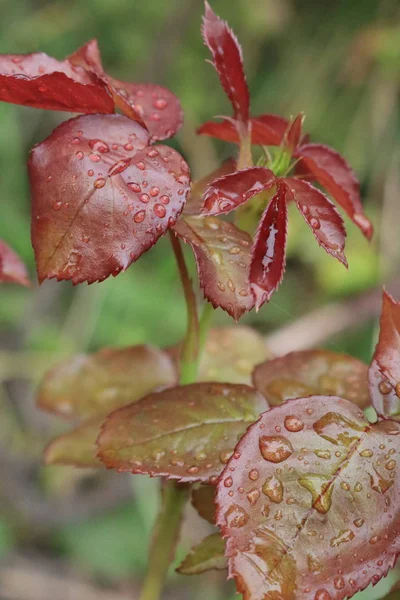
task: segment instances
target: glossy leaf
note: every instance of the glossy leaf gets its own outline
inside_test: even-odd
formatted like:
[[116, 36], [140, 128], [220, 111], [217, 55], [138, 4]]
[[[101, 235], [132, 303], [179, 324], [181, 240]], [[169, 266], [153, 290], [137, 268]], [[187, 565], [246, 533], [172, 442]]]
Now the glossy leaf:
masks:
[[[281, 116], [265, 114], [251, 119], [251, 139], [253, 145], [280, 145], [283, 139], [289, 122]], [[197, 133], [201, 135], [207, 135], [227, 142], [239, 144], [240, 138], [237, 128], [231, 119], [223, 119], [219, 122], [209, 121], [203, 124], [198, 128]]]
[[213, 64], [218, 74], [221, 83], [234, 109], [234, 117], [242, 122], [247, 123], [249, 116], [250, 96], [244, 72], [242, 52], [238, 41], [226, 22], [219, 18], [212, 10], [207, 1], [205, 4], [205, 13], [202, 30], [204, 41], [211, 52], [213, 59]]
[[98, 440], [98, 455], [107, 467], [123, 471], [161, 476], [186, 482], [202, 481], [211, 482], [218, 476], [241, 435], [265, 408], [266, 402], [257, 392], [248, 386], [211, 383], [198, 383], [168, 389], [162, 392], [149, 395], [138, 402], [114, 412], [107, 419]]
[[199, 515], [210, 523], [214, 525], [216, 520], [215, 513], [215, 505], [214, 501], [216, 488], [215, 486], [205, 485], [201, 485], [198, 487], [192, 489], [191, 498], [191, 503]]
[[360, 361], [348, 355], [327, 350], [308, 350], [290, 353], [265, 362], [257, 366], [253, 373], [253, 384], [264, 396], [271, 406], [279, 405], [290, 399], [318, 394], [339, 396], [353, 402], [362, 408], [366, 408], [370, 403], [368, 384], [368, 367]]
[[255, 299], [256, 310], [258, 310], [264, 302], [268, 301], [281, 282], [283, 277], [285, 265], [287, 227], [287, 201], [291, 197], [291, 193], [284, 182], [280, 181], [277, 187], [277, 192], [268, 205], [264, 212], [258, 228], [252, 250], [252, 256], [250, 270], [250, 281], [252, 293]]
[[225, 545], [224, 541], [219, 533], [213, 533], [197, 545], [193, 547], [177, 569], [177, 572], [184, 575], [194, 575], [203, 573], [210, 570], [223, 570], [227, 568], [227, 560], [224, 555]]
[[244, 435], [222, 475], [218, 484], [217, 507], [218, 524], [227, 543], [226, 552], [229, 563], [229, 570], [245, 600], [263, 600], [267, 598], [283, 600], [342, 600], [382, 578], [394, 564], [400, 551], [400, 489], [396, 464], [400, 450], [400, 424], [386, 420], [371, 426], [366, 422], [360, 409], [346, 400], [334, 397], [314, 396], [288, 402], [265, 413]]
[[184, 216], [199, 216], [202, 210], [203, 204], [203, 196], [206, 190], [213, 181], [236, 171], [236, 161], [232, 158], [228, 158], [220, 166], [205, 177], [199, 180], [192, 182], [192, 185], [188, 199], [184, 209]]
[[299, 210], [320, 246], [329, 254], [336, 258], [347, 267], [347, 261], [344, 252], [346, 233], [343, 220], [330, 200], [319, 190], [307, 182], [299, 179], [291, 178], [285, 180], [293, 195]]
[[333, 197], [340, 205], [368, 239], [372, 238], [373, 230], [372, 225], [364, 213], [360, 198], [359, 183], [354, 172], [345, 160], [339, 153], [325, 145], [319, 144], [306, 144], [301, 146], [297, 151], [296, 156], [302, 159], [305, 164], [306, 169], [312, 172], [315, 178]]
[[148, 147], [148, 133], [138, 124], [120, 115], [97, 115], [76, 118], [63, 123], [43, 142], [33, 149], [29, 163], [29, 171], [32, 195], [32, 238], [36, 258], [39, 280], [55, 277], [59, 280], [70, 279], [74, 284], [86, 281], [92, 283], [124, 270], [154, 244], [176, 220], [182, 210], [189, 187], [189, 172], [186, 163], [176, 151], [166, 146]]
[[105, 417], [96, 417], [86, 422], [85, 422], [75, 429], [69, 432], [59, 436], [50, 442], [45, 451], [45, 460], [46, 464], [68, 465], [83, 468], [89, 468], [104, 467], [103, 463], [96, 456], [97, 450], [96, 441], [101, 429]]
[[400, 421], [400, 304], [393, 299], [388, 292], [384, 291], [382, 310], [380, 321], [380, 331], [378, 343], [376, 347], [373, 360], [370, 367], [369, 374], [371, 395], [375, 409], [380, 416], [394, 418]]
[[208, 299], [215, 308], [220, 307], [237, 320], [254, 306], [254, 301], [251, 294], [248, 279], [250, 260], [251, 239], [248, 234], [240, 230], [232, 224], [219, 220], [214, 217], [180, 219], [174, 227], [174, 231], [186, 242], [190, 244], [195, 256], [200, 285], [204, 292], [204, 296]]
[[30, 283], [25, 265], [19, 257], [4, 241], [0, 240], [0, 283], [14, 283], [25, 286], [30, 286]]
[[304, 116], [301, 112], [290, 124], [285, 134], [284, 141], [285, 146], [291, 154], [295, 151], [299, 144], [302, 136], [302, 125], [304, 118]]
[[174, 385], [177, 379], [176, 369], [170, 357], [164, 352], [150, 345], [140, 345], [123, 348], [106, 348], [92, 355], [78, 355], [61, 363], [48, 372], [40, 385], [37, 396], [39, 408], [73, 419], [86, 419], [106, 415], [115, 409], [137, 400], [157, 388]]
[[86, 113], [114, 113], [114, 103], [104, 83], [94, 74], [88, 72], [81, 67], [72, 65], [67, 61], [59, 61], [43, 53], [36, 53], [24, 55], [0, 55], [0, 100], [7, 102], [44, 109]]
[[269, 189], [276, 184], [276, 179], [274, 173], [270, 170], [263, 167], [253, 167], [238, 171], [215, 180], [210, 185], [203, 196], [204, 204], [202, 213], [206, 215], [213, 215], [226, 214], [237, 208], [265, 189]]

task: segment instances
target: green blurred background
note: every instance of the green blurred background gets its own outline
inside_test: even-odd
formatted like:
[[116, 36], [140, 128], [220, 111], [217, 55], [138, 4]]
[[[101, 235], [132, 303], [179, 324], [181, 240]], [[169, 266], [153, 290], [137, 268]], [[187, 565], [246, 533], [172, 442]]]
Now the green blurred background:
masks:
[[[51, 282], [29, 290], [2, 284], [0, 297], [0, 600], [91, 600], [121, 600], [135, 597], [143, 574], [150, 529], [157, 507], [158, 483], [147, 479], [41, 467], [41, 453], [45, 443], [62, 427], [58, 421], [40, 413], [34, 408], [34, 388], [43, 371], [63, 356], [108, 345], [126, 345], [146, 341], [166, 346], [179, 340], [185, 329], [185, 311], [168, 240], [163, 240], [125, 273], [90, 287]], [[290, 216], [288, 268], [282, 288], [259, 314], [252, 312], [243, 320], [280, 343], [278, 350], [312, 345], [314, 340], [369, 361], [376, 335], [376, 317], [380, 298], [369, 293], [383, 282], [400, 295], [399, 183], [400, 145], [399, 111], [400, 71], [400, 7], [397, 0], [213, 0], [212, 7], [231, 24], [242, 43], [254, 114], [271, 111], [288, 117], [302, 111], [307, 115], [305, 126], [315, 140], [332, 145], [346, 156], [360, 177], [366, 210], [377, 231], [370, 245], [348, 221], [347, 255], [351, 266], [348, 272], [318, 249], [311, 234], [295, 211]], [[195, 136], [195, 127], [212, 116], [231, 113], [199, 34], [203, 4], [201, 0], [86, 0], [82, 1], [0, 0], [0, 53], [22, 53], [41, 50], [60, 59], [91, 38], [98, 38], [106, 69], [122, 81], [151, 81], [166, 85], [180, 97], [185, 113], [185, 125], [172, 144], [186, 157], [196, 178], [204, 175], [235, 151], [233, 147]], [[0, 104], [0, 235], [22, 255], [34, 278], [34, 264], [29, 233], [29, 191], [25, 165], [28, 151], [68, 115]], [[197, 580], [172, 576], [165, 598], [200, 600], [232, 599], [233, 590], [218, 573]], [[188, 511], [180, 554], [207, 532], [207, 527]], [[391, 584], [387, 580], [372, 590], [365, 590], [357, 599], [380, 599]], [[340, 331], [355, 315], [352, 330], [332, 337], [327, 331]], [[303, 326], [282, 336], [282, 327], [299, 322]], [[231, 321], [218, 310], [214, 321], [221, 326]]]

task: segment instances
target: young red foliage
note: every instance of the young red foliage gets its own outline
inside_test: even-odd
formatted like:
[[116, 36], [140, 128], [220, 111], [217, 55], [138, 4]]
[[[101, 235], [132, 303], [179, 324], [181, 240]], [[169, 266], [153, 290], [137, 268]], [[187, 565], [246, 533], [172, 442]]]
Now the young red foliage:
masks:
[[[251, 141], [253, 145], [267, 145], [279, 146], [283, 140], [287, 128], [289, 123], [288, 120], [277, 115], [265, 114], [250, 119]], [[240, 144], [240, 136], [233, 120], [225, 118], [220, 122], [210, 121], [203, 124], [197, 129], [197, 133], [201, 135], [207, 135], [227, 142]]]
[[352, 403], [336, 397], [313, 396], [287, 402], [266, 412], [243, 436], [219, 480], [217, 499], [217, 518], [222, 534], [226, 539], [229, 570], [245, 600], [263, 600], [274, 597], [289, 600], [342, 600], [383, 577], [393, 567], [400, 552], [400, 487], [394, 459], [400, 452], [400, 423], [385, 421], [372, 425], [366, 422], [362, 412]]
[[69, 279], [75, 284], [85, 281], [92, 283], [124, 270], [148, 249], [174, 224], [182, 210], [189, 190], [189, 167], [174, 149], [164, 146], [149, 146], [149, 133], [138, 124], [121, 115], [96, 115], [79, 117], [63, 123], [43, 142], [32, 150], [29, 162], [29, 172], [32, 195], [32, 238], [40, 282], [46, 278]]
[[0, 240], [0, 283], [14, 283], [25, 286], [30, 286], [30, 283], [25, 265], [19, 257], [4, 241]]

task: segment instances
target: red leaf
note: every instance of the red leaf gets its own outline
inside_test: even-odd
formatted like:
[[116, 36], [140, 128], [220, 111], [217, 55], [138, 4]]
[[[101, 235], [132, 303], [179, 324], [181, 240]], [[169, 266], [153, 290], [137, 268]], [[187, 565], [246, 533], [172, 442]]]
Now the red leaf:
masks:
[[301, 113], [290, 123], [290, 126], [285, 134], [284, 140], [285, 142], [285, 146], [291, 154], [295, 151], [299, 144], [302, 136], [302, 124], [305, 116]]
[[179, 219], [173, 230], [186, 242], [190, 244], [195, 256], [200, 285], [203, 290], [205, 296], [215, 308], [220, 307], [227, 312], [236, 320], [254, 307], [254, 301], [250, 289], [248, 278], [249, 273], [251, 240], [250, 236], [230, 223], [221, 221], [214, 217]]
[[120, 115], [104, 116], [97, 115], [76, 118], [63, 123], [43, 142], [35, 147], [31, 154], [29, 167], [32, 195], [32, 237], [40, 282], [47, 278], [68, 279], [76, 283], [103, 280], [111, 274], [115, 275], [126, 268], [157, 241], [176, 220], [182, 210], [189, 187], [188, 167], [177, 152], [165, 146], [148, 147], [148, 133], [138, 124]]
[[268, 301], [282, 280], [285, 268], [286, 239], [287, 235], [287, 202], [292, 196], [290, 191], [284, 182], [279, 181], [276, 193], [268, 205], [264, 212], [257, 231], [252, 251], [252, 256], [250, 270], [250, 283], [255, 302], [257, 311], [264, 302]]
[[243, 204], [262, 191], [270, 188], [277, 183], [274, 173], [270, 170], [263, 167], [252, 167], [238, 171], [215, 180], [209, 186], [204, 195], [204, 201], [203, 214], [211, 215], [226, 214]]
[[45, 109], [87, 113], [114, 113], [114, 103], [103, 82], [94, 74], [88, 72], [81, 67], [72, 65], [67, 61], [59, 61], [42, 53], [23, 55], [0, 55], [0, 100], [7, 102]]
[[[283, 140], [288, 124], [287, 120], [279, 116], [266, 114], [251, 119], [251, 136], [253, 145], [280, 145]], [[197, 134], [207, 135], [231, 143], [240, 143], [240, 138], [237, 129], [232, 121], [228, 119], [224, 119], [220, 122], [209, 121], [198, 127]]]
[[216, 179], [236, 171], [236, 161], [232, 158], [228, 158], [220, 166], [205, 177], [197, 181], [193, 181], [189, 197], [185, 206], [184, 215], [199, 216], [203, 206], [203, 196], [210, 183]]
[[0, 240], [0, 282], [14, 283], [29, 287], [30, 283], [25, 265], [24, 264], [19, 257], [4, 241]]
[[267, 598], [283, 600], [344, 600], [371, 583], [376, 584], [395, 563], [400, 550], [400, 488], [393, 458], [400, 450], [400, 424], [388, 420], [372, 425], [366, 423], [363, 414], [354, 404], [336, 397], [313, 396], [287, 402], [266, 412], [243, 436], [220, 478], [217, 497], [217, 514], [218, 524], [227, 543], [226, 550], [230, 572], [245, 600], [263, 600]]
[[327, 146], [320, 144], [306, 144], [299, 147], [295, 155], [301, 158], [304, 163], [306, 168], [314, 174], [315, 178], [335, 199], [342, 207], [367, 238], [370, 239], [373, 233], [373, 226], [364, 213], [360, 198], [359, 183], [352, 169], [340, 154]]
[[383, 298], [382, 311], [380, 321], [380, 331], [378, 343], [376, 347], [373, 360], [370, 369], [370, 384], [371, 394], [374, 406], [380, 416], [400, 419], [400, 304], [393, 299], [388, 292], [384, 291]]
[[234, 109], [234, 117], [242, 122], [247, 123], [249, 116], [249, 112], [250, 98], [243, 67], [243, 59], [241, 49], [236, 37], [226, 22], [219, 18], [212, 10], [208, 3], [206, 2], [202, 29], [204, 41], [212, 53], [214, 66], [218, 74], [221, 83]]
[[279, 405], [290, 399], [317, 394], [333, 395], [348, 399], [362, 408], [370, 406], [370, 399], [368, 385], [368, 367], [360, 361], [345, 354], [333, 352], [328, 350], [309, 350], [294, 352], [264, 362], [255, 367], [253, 374], [253, 384], [268, 401], [271, 406]]
[[187, 482], [201, 481], [205, 482], [214, 481], [231, 454], [238, 438], [265, 408], [266, 402], [253, 388], [243, 385], [208, 383], [199, 383], [191, 385], [175, 387], [147, 396], [136, 403], [115, 411], [107, 419], [98, 440], [98, 455], [107, 466], [116, 470], [160, 476]]
[[320, 246], [328, 253], [339, 260], [347, 267], [347, 261], [344, 252], [346, 233], [343, 220], [333, 204], [322, 192], [307, 182], [299, 179], [291, 178], [284, 179], [293, 194], [298, 208], [314, 235]]

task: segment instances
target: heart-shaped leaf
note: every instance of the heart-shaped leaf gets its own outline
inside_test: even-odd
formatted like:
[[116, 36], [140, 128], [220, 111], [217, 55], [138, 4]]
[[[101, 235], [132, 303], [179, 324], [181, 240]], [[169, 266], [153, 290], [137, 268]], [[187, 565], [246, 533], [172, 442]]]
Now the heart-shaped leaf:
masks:
[[98, 440], [98, 455], [107, 467], [122, 471], [160, 476], [185, 482], [201, 481], [206, 482], [213, 482], [230, 456], [237, 441], [246, 429], [265, 408], [266, 400], [249, 386], [211, 383], [198, 383], [169, 389], [147, 396], [136, 403], [118, 410], [111, 414], [107, 419]]
[[285, 268], [287, 228], [287, 201], [292, 198], [292, 194], [284, 182], [280, 180], [277, 187], [277, 191], [265, 210], [257, 230], [253, 246], [250, 270], [250, 283], [257, 311], [264, 302], [268, 301], [281, 282], [283, 278]]
[[368, 367], [360, 361], [345, 354], [333, 352], [328, 350], [310, 350], [290, 353], [284, 356], [269, 360], [257, 366], [253, 373], [253, 384], [265, 397], [271, 406], [277, 406], [289, 399], [318, 394], [339, 396], [348, 399], [362, 408], [366, 408], [370, 403], [368, 384]]
[[124, 348], [106, 348], [92, 355], [77, 355], [50, 370], [44, 378], [39, 388], [37, 397], [39, 407], [67, 418], [84, 420], [99, 416], [105, 416], [113, 410], [137, 400], [157, 388], [176, 384], [177, 377], [176, 369], [170, 357], [164, 352], [150, 345], [142, 345]]
[[344, 252], [346, 233], [343, 220], [333, 204], [321, 191], [317, 189], [307, 182], [299, 179], [291, 178], [285, 180], [294, 197], [297, 206], [299, 210], [320, 246], [329, 254], [336, 258], [347, 267], [347, 261]]
[[101, 429], [102, 424], [104, 420], [104, 417], [96, 417], [85, 422], [75, 429], [69, 432], [54, 438], [47, 447], [45, 451], [45, 460], [46, 464], [53, 464], [73, 466], [83, 468], [91, 468], [104, 467], [103, 463], [96, 456], [97, 450], [96, 441]]
[[32, 237], [40, 282], [46, 278], [71, 279], [75, 284], [85, 281], [92, 283], [124, 270], [156, 242], [176, 220], [182, 210], [189, 187], [189, 170], [184, 160], [174, 149], [164, 146], [148, 147], [149, 135], [139, 124], [119, 115], [98, 115], [80, 117], [67, 121], [54, 130], [50, 137], [33, 149], [29, 164], [29, 171], [32, 194]]
[[227, 568], [227, 560], [224, 555], [225, 545], [224, 541], [219, 533], [213, 533], [197, 545], [193, 547], [177, 569], [177, 572], [184, 575], [194, 575], [203, 573], [210, 570], [223, 570]]
[[370, 388], [373, 404], [377, 412], [380, 416], [393, 418], [400, 421], [400, 303], [397, 302], [384, 290], [383, 297], [382, 311], [380, 321], [380, 331], [379, 338], [369, 372]]
[[211, 52], [213, 59], [213, 64], [218, 74], [221, 83], [233, 107], [234, 113], [234, 117], [244, 123], [248, 122], [249, 116], [250, 97], [243, 67], [243, 60], [241, 48], [237, 39], [227, 23], [218, 17], [212, 10], [206, 1], [206, 7], [202, 30], [204, 41]]
[[25, 265], [19, 257], [4, 241], [0, 240], [0, 283], [14, 283], [25, 286], [30, 286], [30, 283]]
[[7, 102], [44, 109], [86, 113], [114, 113], [114, 103], [105, 85], [95, 74], [87, 72], [83, 67], [71, 65], [68, 61], [59, 61], [42, 53], [23, 55], [0, 55], [0, 100]]
[[191, 191], [184, 209], [184, 216], [199, 216], [203, 207], [203, 196], [206, 190], [214, 180], [234, 172], [236, 169], [236, 161], [232, 158], [228, 158], [220, 166], [205, 177], [200, 180], [192, 182]]
[[263, 167], [253, 167], [238, 171], [215, 180], [209, 186], [204, 195], [204, 205], [202, 213], [206, 215], [211, 215], [226, 214], [237, 208], [265, 189], [269, 189], [276, 184], [276, 179], [274, 173], [270, 170]]
[[244, 435], [223, 473], [218, 484], [217, 507], [218, 524], [226, 541], [230, 575], [235, 577], [238, 589], [246, 600], [262, 600], [275, 598], [281, 600], [343, 600], [382, 578], [394, 564], [400, 551], [400, 490], [396, 462], [400, 449], [400, 424], [393, 421], [383, 421], [371, 426], [366, 422], [360, 409], [346, 400], [334, 397], [315, 396], [290, 401], [265, 413]]
[[248, 279], [250, 262], [251, 239], [249, 235], [232, 224], [213, 217], [197, 218], [192, 217], [179, 220], [174, 227], [175, 233], [191, 246], [195, 256], [200, 284], [205, 296], [215, 308], [220, 307], [237, 320], [254, 306], [254, 301], [251, 293]]
[[192, 505], [200, 516], [211, 524], [215, 524], [216, 519], [215, 512], [215, 501], [214, 503], [215, 493], [216, 489], [215, 486], [205, 485], [199, 485], [201, 486], [192, 489], [191, 500]]
[[307, 170], [312, 172], [315, 178], [333, 197], [369, 240], [373, 236], [373, 226], [364, 213], [360, 198], [359, 183], [354, 172], [345, 160], [340, 154], [329, 147], [321, 144], [306, 144], [299, 147], [296, 153], [297, 157], [301, 158], [304, 163]]

